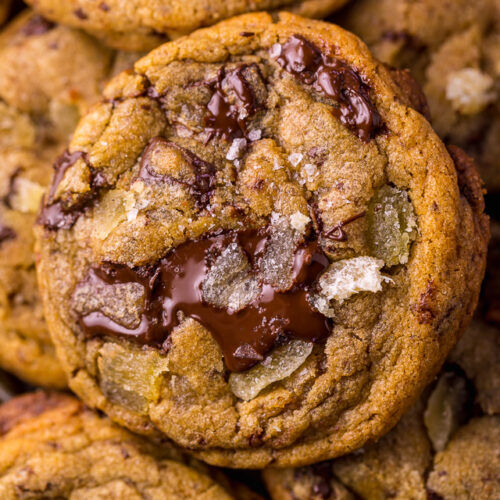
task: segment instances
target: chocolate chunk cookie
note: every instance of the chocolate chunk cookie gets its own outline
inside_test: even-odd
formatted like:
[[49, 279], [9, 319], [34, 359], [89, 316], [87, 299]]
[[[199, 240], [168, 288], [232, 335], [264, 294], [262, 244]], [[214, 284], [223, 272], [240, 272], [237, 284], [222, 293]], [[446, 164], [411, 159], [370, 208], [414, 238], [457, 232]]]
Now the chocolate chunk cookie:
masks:
[[379, 59], [398, 68], [410, 68], [422, 86], [428, 98], [434, 127], [444, 140], [458, 145], [477, 159], [481, 174], [489, 190], [500, 191], [500, 164], [498, 159], [500, 152], [500, 68], [498, 62], [500, 58], [500, 3], [496, 0], [438, 2], [431, 0], [415, 2], [411, 0], [358, 0], [337, 21], [361, 37], [371, 48]]
[[110, 420], [86, 408], [74, 398], [66, 395], [37, 392], [18, 397], [0, 407], [0, 495], [3, 500], [13, 500], [22, 498], [39, 499], [51, 498], [136, 500], [142, 498], [225, 500], [237, 498], [204, 473], [204, 468], [189, 460], [175, 449], [166, 443], [161, 447], [136, 436], [113, 424]]
[[169, 39], [174, 39], [200, 28], [240, 14], [262, 10], [286, 9], [306, 17], [319, 18], [327, 16], [345, 4], [348, 0], [228, 0], [224, 1], [216, 0], [156, 0], [152, 2], [145, 0], [135, 0], [131, 2], [124, 2], [120, 0], [109, 0], [98, 2], [94, 0], [67, 0], [63, 2], [56, 0], [26, 0], [29, 4], [49, 19], [70, 26], [82, 29], [103, 40], [107, 45], [124, 50], [150, 50]]
[[81, 121], [66, 153], [56, 162], [56, 174], [38, 220], [39, 251], [38, 272], [49, 326], [72, 389], [89, 405], [100, 408], [114, 420], [138, 432], [163, 434], [212, 463], [244, 468], [310, 463], [348, 452], [390, 428], [439, 369], [473, 311], [483, 273], [488, 230], [478, 175], [469, 159], [454, 149], [457, 166], [424, 117], [408, 104], [414, 101], [356, 37], [333, 25], [282, 13], [276, 20], [266, 13], [242, 16], [159, 47], [109, 84], [103, 101]]
[[42, 196], [52, 177], [52, 163], [64, 147], [81, 115], [100, 95], [100, 86], [112, 68], [113, 53], [87, 35], [73, 29], [57, 26], [35, 14], [26, 11], [11, 22], [0, 35], [0, 200], [0, 340], [3, 347], [0, 351], [0, 365], [32, 384], [63, 388], [66, 379], [57, 361], [45, 322], [37, 289], [33, 250], [34, 240], [32, 229]]
[[[476, 322], [461, 339], [446, 366], [437, 379], [412, 408], [391, 431], [374, 444], [367, 445], [351, 454], [334, 460], [298, 469], [271, 469], [264, 471], [263, 475], [273, 500], [327, 500], [337, 498], [360, 498], [365, 500], [386, 499], [413, 500], [444, 499], [449, 500], [474, 498], [489, 499], [499, 498], [500, 490], [498, 471], [500, 464], [500, 409], [495, 404], [495, 397], [498, 397], [500, 368], [487, 359], [498, 359], [500, 348], [492, 330]], [[482, 367], [478, 362], [479, 351], [485, 353], [489, 350]], [[499, 336], [498, 328], [494, 333]]]

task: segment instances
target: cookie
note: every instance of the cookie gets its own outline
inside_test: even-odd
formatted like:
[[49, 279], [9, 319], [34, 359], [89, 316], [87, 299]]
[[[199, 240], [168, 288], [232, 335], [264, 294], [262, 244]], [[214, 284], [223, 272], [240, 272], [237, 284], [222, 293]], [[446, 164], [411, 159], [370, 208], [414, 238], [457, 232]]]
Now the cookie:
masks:
[[174, 448], [165, 444], [161, 447], [146, 441], [113, 424], [109, 419], [89, 410], [73, 397], [55, 393], [35, 392], [18, 397], [0, 406], [0, 496], [6, 500], [23, 498], [40, 499], [46, 498], [97, 499], [130, 499], [149, 498], [225, 500], [238, 498], [227, 491]]
[[4, 24], [8, 17], [10, 13], [11, 4], [11, 0], [4, 0], [0, 5], [0, 26]]
[[52, 177], [52, 163], [62, 150], [80, 117], [92, 102], [98, 100], [101, 85], [110, 72], [114, 57], [113, 53], [87, 35], [70, 28], [57, 26], [29, 11], [15, 18], [0, 35], [0, 158], [2, 167], [0, 171], [0, 338], [3, 348], [0, 353], [0, 365], [31, 384], [55, 387], [65, 387], [66, 379], [57, 361], [45, 322], [36, 283], [33, 248], [34, 240], [32, 229], [42, 196]]
[[499, 137], [500, 131], [500, 68], [498, 62], [500, 55], [500, 3], [496, 0], [438, 2], [427, 0], [416, 2], [409, 0], [361, 0], [356, 2], [336, 21], [362, 38], [382, 61], [400, 68], [410, 68], [423, 88], [428, 98], [434, 128], [446, 142], [457, 144], [476, 159], [487, 188], [491, 191], [500, 191]]
[[56, 162], [56, 174], [38, 221], [38, 274], [49, 327], [72, 389], [89, 405], [101, 409], [113, 419], [137, 432], [159, 433], [192, 450], [209, 463], [243, 468], [310, 463], [348, 452], [377, 437], [391, 427], [438, 370], [474, 309], [484, 266], [488, 230], [479, 178], [470, 159], [457, 149], [452, 150], [455, 163], [424, 117], [408, 105], [419, 100], [402, 93], [402, 87], [356, 37], [333, 25], [282, 13], [278, 20], [265, 13], [242, 16], [162, 46], [108, 84], [104, 101], [81, 120], [67, 152]]
[[242, 0], [231, 0], [223, 2], [216, 0], [205, 0], [201, 2], [196, 0], [182, 1], [176, 0], [136, 1], [133, 5], [119, 0], [109, 0], [98, 2], [91, 0], [71, 0], [62, 2], [51, 0], [26, 0], [30, 5], [49, 19], [70, 26], [84, 30], [101, 39], [108, 45], [121, 50], [150, 50], [170, 39], [174, 39], [191, 32], [198, 28], [211, 25], [234, 16], [255, 11], [285, 9], [307, 17], [318, 18], [325, 17], [344, 5], [349, 0], [260, 0], [256, 1]]
[[[303, 468], [291, 469], [268, 469], [262, 473], [273, 500], [327, 500], [337, 498], [372, 500], [393, 498], [400, 500], [428, 500], [473, 498], [490, 499], [497, 498], [500, 493], [500, 483], [497, 472], [500, 465], [500, 409], [494, 405], [498, 392], [499, 364], [488, 363], [487, 358], [498, 359], [499, 345], [491, 330], [477, 324], [469, 328], [436, 381], [393, 429], [376, 443], [367, 445], [344, 457]], [[490, 348], [483, 367], [477, 362], [479, 349], [484, 353]], [[488, 386], [488, 376], [493, 380]], [[495, 333], [498, 338], [498, 328]]]

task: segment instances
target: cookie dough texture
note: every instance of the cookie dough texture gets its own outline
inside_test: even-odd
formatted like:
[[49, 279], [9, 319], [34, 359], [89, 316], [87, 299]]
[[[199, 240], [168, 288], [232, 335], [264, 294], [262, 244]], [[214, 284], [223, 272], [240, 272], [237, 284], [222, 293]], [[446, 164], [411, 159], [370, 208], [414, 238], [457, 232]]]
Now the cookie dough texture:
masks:
[[500, 97], [499, 93], [500, 75], [500, 3], [496, 0], [438, 2], [427, 0], [416, 2], [409, 0], [363, 0], [355, 2], [336, 21], [362, 38], [382, 61], [399, 68], [410, 68], [423, 88], [428, 99], [434, 127], [444, 141], [459, 145], [477, 160], [481, 175], [490, 191], [500, 191], [499, 137], [500, 131]]
[[[456, 499], [494, 499], [500, 495], [500, 480], [498, 474], [500, 463], [500, 411], [494, 399], [498, 393], [498, 379], [500, 369], [489, 361], [499, 354], [498, 329], [494, 330], [476, 321], [468, 329], [448, 360], [447, 368], [392, 430], [377, 442], [366, 446], [349, 455], [327, 462], [297, 469], [268, 469], [262, 473], [272, 500], [292, 500], [350, 498], [369, 500], [394, 498], [399, 500]], [[485, 362], [480, 366], [478, 362], [479, 350], [485, 355]], [[471, 397], [475, 396], [478, 406], [474, 411]], [[431, 400], [436, 410], [430, 418]], [[439, 452], [435, 450], [436, 443], [443, 447]], [[448, 390], [442, 390], [443, 383], [448, 384]], [[434, 443], [430, 436], [440, 437]]]
[[37, 289], [34, 262], [32, 229], [42, 196], [52, 177], [52, 163], [63, 148], [80, 117], [99, 96], [101, 85], [110, 70], [113, 60], [112, 52], [84, 33], [69, 28], [57, 26], [30, 12], [25, 12], [15, 19], [0, 33], [0, 159], [2, 167], [0, 171], [0, 342], [2, 346], [0, 354], [0, 365], [31, 384], [55, 387], [65, 387], [65, 377], [57, 361], [45, 322]]
[[[71, 387], [88, 405], [98, 408], [123, 425], [141, 433], [161, 433], [214, 464], [252, 468], [310, 463], [349, 452], [382, 435], [395, 423], [437, 371], [473, 313], [484, 268], [488, 231], [479, 179], [469, 158], [455, 151], [455, 162], [460, 162], [460, 193], [455, 164], [425, 118], [407, 104], [411, 100], [357, 38], [333, 25], [282, 13], [275, 22], [268, 14], [245, 15], [164, 45], [136, 63], [134, 72], [120, 75], [105, 89], [105, 99], [81, 121], [68, 150], [74, 161], [64, 171], [47, 208], [47, 226], [38, 225], [38, 273], [49, 327]], [[259, 227], [287, 217], [300, 229], [303, 218], [321, 218], [319, 242], [332, 262], [370, 254], [368, 220], [364, 215], [376, 190], [387, 184], [413, 207], [412, 226], [404, 230], [416, 235], [409, 254], [399, 265], [383, 269], [390, 281], [381, 278], [378, 287], [333, 304], [333, 329], [325, 345], [316, 345], [307, 360], [292, 375], [271, 385], [250, 401], [241, 401], [232, 394], [221, 350], [208, 330], [189, 317], [171, 332], [166, 348], [145, 347], [118, 336], [85, 336], [80, 328], [76, 285], [85, 281], [91, 267], [110, 262], [130, 267], [153, 265], [172, 248], [216, 230]], [[315, 91], [277, 63], [271, 54], [298, 35], [355, 70], [368, 89], [369, 95], [384, 124], [371, 138], [336, 118], [338, 103]], [[244, 112], [249, 139], [228, 139], [222, 134], [208, 130], [204, 118], [219, 74], [243, 71], [257, 109]], [[215, 186], [201, 208], [193, 196], [193, 168], [179, 152], [179, 146], [215, 166]], [[159, 171], [143, 181], [139, 171], [146, 146], [153, 144], [177, 143], [159, 150], [165, 160], [154, 164]], [[116, 301], [95, 290], [98, 306], [123, 322], [126, 314], [138, 314], [137, 297], [117, 309]], [[339, 241], [328, 240], [328, 234], [337, 234], [343, 222], [353, 217]]]
[[169, 39], [173, 39], [191, 32], [198, 28], [211, 25], [228, 18], [250, 12], [269, 10], [285, 9], [307, 17], [320, 18], [327, 16], [345, 4], [347, 0], [200, 0], [183, 1], [179, 0], [136, 0], [125, 2], [118, 0], [109, 0], [98, 2], [91, 0], [71, 0], [62, 2], [55, 0], [30, 0], [26, 2], [49, 19], [77, 28], [82, 29], [103, 40], [107, 45], [123, 50], [150, 50]]
[[92, 499], [138, 500], [143, 498], [176, 499], [230, 500], [235, 498], [206, 474], [195, 463], [191, 464], [182, 454], [166, 443], [161, 446], [146, 441], [113, 424], [110, 420], [84, 407], [82, 403], [70, 396], [54, 393], [35, 392], [18, 397], [0, 407], [0, 496], [4, 500], [59, 498], [75, 500]]

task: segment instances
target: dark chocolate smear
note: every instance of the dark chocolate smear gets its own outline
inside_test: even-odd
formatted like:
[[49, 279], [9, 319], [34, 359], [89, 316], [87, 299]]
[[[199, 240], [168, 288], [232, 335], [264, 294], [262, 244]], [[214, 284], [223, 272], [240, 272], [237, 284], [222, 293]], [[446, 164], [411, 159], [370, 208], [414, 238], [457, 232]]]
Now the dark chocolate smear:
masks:
[[[139, 178], [147, 181], [151, 180], [155, 182], [159, 181], [183, 184], [188, 187], [190, 193], [195, 200], [196, 207], [199, 209], [205, 208], [210, 202], [210, 198], [216, 186], [216, 169], [214, 165], [203, 160], [190, 151], [173, 142], [171, 142], [161, 137], [155, 137], [149, 143], [142, 156], [139, 174]], [[160, 174], [154, 171], [150, 163], [152, 155], [157, 148], [173, 148], [180, 152], [192, 167], [195, 175], [195, 181], [192, 183], [185, 182], [168, 175]]]
[[41, 35], [51, 30], [55, 27], [55, 24], [39, 15], [33, 15], [23, 27], [20, 31], [22, 34], [28, 37]]
[[337, 59], [326, 56], [314, 45], [300, 35], [293, 35], [286, 43], [281, 46], [281, 54], [275, 58], [279, 65], [319, 93], [338, 102], [339, 108], [332, 108], [332, 113], [345, 125], [356, 133], [361, 140], [367, 142], [383, 130], [383, 124], [382, 119], [370, 97], [369, 88], [356, 71], [345, 63]]
[[[216, 81], [209, 84], [213, 93], [210, 100], [207, 105], [208, 114], [205, 118], [205, 125], [208, 131], [217, 136], [221, 136], [228, 140], [245, 137], [247, 133], [247, 120], [258, 110], [259, 106], [254, 92], [243, 72], [249, 65], [243, 65], [233, 70], [227, 72], [224, 67], [220, 70]], [[225, 88], [233, 89], [238, 105], [231, 103]]]
[[365, 212], [364, 211], [351, 217], [345, 220], [340, 222], [327, 232], [326, 232], [324, 236], [329, 239], [336, 241], [344, 242], [347, 241], [347, 235], [345, 232], [344, 227], [347, 225], [364, 216]]
[[16, 233], [13, 229], [9, 227], [4, 225], [0, 222], [0, 245], [9, 240], [15, 239], [16, 235]]
[[[107, 184], [103, 174], [89, 165], [85, 153], [80, 151], [72, 153], [66, 150], [54, 163], [54, 175], [47, 199], [42, 209], [37, 222], [46, 228], [51, 230], [70, 229], [90, 204], [97, 196], [101, 188]], [[90, 191], [86, 194], [80, 197], [75, 203], [68, 207], [64, 205], [61, 201], [54, 201], [54, 197], [58, 186], [64, 177], [66, 171], [77, 162], [81, 158], [86, 162], [91, 172]]]
[[250, 229], [241, 233], [229, 232], [185, 243], [170, 251], [155, 267], [132, 269], [110, 263], [92, 271], [88, 279], [99, 279], [108, 284], [138, 282], [144, 287], [146, 300], [141, 322], [135, 329], [124, 328], [97, 310], [79, 318], [79, 323], [86, 335], [93, 336], [107, 334], [133, 338], [140, 343], [161, 346], [167, 343], [171, 332], [179, 323], [182, 315], [196, 320], [209, 329], [222, 350], [228, 369], [232, 371], [244, 371], [263, 359], [281, 337], [287, 336], [317, 343], [326, 338], [330, 332], [329, 320], [312, 308], [308, 299], [308, 292], [319, 275], [330, 264], [316, 241], [306, 242], [297, 249], [293, 265], [294, 287], [288, 291], [280, 294], [269, 285], [263, 284], [260, 296], [246, 307], [238, 311], [216, 308], [204, 302], [201, 287], [207, 275], [207, 259], [220, 252], [232, 242], [238, 242], [247, 253], [251, 262], [257, 262], [267, 239], [267, 233]]

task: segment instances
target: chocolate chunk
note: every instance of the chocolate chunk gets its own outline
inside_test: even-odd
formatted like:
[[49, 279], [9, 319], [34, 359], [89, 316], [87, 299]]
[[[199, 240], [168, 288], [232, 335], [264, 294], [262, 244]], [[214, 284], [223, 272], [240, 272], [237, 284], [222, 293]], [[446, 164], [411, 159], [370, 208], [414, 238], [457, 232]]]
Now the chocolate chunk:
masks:
[[88, 19], [88, 16], [86, 12], [81, 8], [77, 8], [73, 12], [75, 16], [82, 20], [84, 20]]
[[11, 228], [0, 223], [0, 246], [4, 241], [15, 239], [16, 235], [16, 232]]
[[[54, 165], [54, 175], [47, 199], [42, 209], [37, 222], [50, 230], [70, 229], [79, 217], [99, 194], [100, 189], [107, 185], [106, 180], [102, 172], [93, 169], [88, 163], [85, 153], [79, 151], [72, 153], [65, 151], [56, 161]], [[77, 162], [81, 158], [86, 162], [91, 172], [90, 191], [70, 206], [66, 206], [60, 201], [54, 202], [54, 197], [58, 186], [64, 177], [66, 171]]]
[[263, 358], [274, 346], [277, 340], [285, 334], [295, 338], [315, 342], [325, 339], [330, 333], [329, 320], [311, 307], [308, 298], [308, 292], [318, 276], [330, 263], [315, 241], [306, 243], [297, 249], [293, 265], [294, 287], [283, 293], [278, 292], [271, 286], [264, 283], [259, 297], [239, 311], [213, 307], [204, 301], [201, 287], [207, 275], [207, 256], [220, 252], [230, 244], [237, 242], [247, 251], [255, 254], [248, 257], [251, 262], [257, 262], [263, 243], [263, 231], [250, 230], [243, 232], [228, 232], [184, 243], [171, 251], [152, 268], [134, 269], [109, 264], [91, 272], [110, 283], [136, 282], [144, 285], [146, 300], [140, 325], [134, 329], [127, 329], [98, 311], [81, 316], [79, 322], [83, 331], [90, 336], [106, 334], [125, 336], [146, 344], [163, 345], [174, 327], [179, 324], [179, 313], [196, 320], [208, 328], [222, 349], [227, 367], [232, 371], [242, 371], [248, 369]]
[[55, 24], [47, 20], [39, 15], [33, 15], [20, 31], [22, 34], [28, 37], [41, 35], [51, 30], [55, 27]]
[[10, 209], [12, 209], [12, 197], [14, 196], [15, 192], [15, 185], [17, 177], [21, 174], [22, 170], [23, 170], [21, 166], [15, 169], [15, 170], [11, 175], [9, 181], [9, 187], [7, 192], [3, 199], [4, 204]]
[[[207, 105], [208, 114], [205, 118], [205, 127], [216, 136], [221, 136], [228, 140], [245, 137], [247, 136], [248, 120], [260, 108], [255, 94], [245, 75], [245, 70], [251, 66], [257, 67], [255, 65], [243, 65], [233, 70], [229, 71], [223, 68], [219, 71], [217, 80], [210, 84], [213, 93]], [[230, 98], [233, 93], [235, 99], [231, 100]]]
[[333, 99], [338, 102], [339, 108], [332, 107], [332, 113], [345, 125], [356, 133], [361, 140], [367, 142], [384, 129], [382, 119], [370, 97], [368, 86], [354, 69], [338, 59], [325, 56], [315, 45], [299, 35], [293, 35], [281, 48], [279, 55], [274, 56], [279, 65], [307, 85], [311, 85], [314, 90], [324, 96]]
[[[139, 177], [144, 180], [149, 180], [178, 183], [187, 186], [191, 195], [195, 198], [196, 207], [200, 209], [205, 208], [209, 203], [216, 184], [216, 169], [214, 165], [203, 160], [190, 151], [173, 142], [168, 141], [161, 137], [156, 137], [151, 140], [146, 148], [142, 157], [141, 162]], [[185, 182], [168, 175], [159, 174], [154, 171], [151, 165], [151, 155], [159, 148], [173, 148], [181, 152], [184, 157], [192, 167], [195, 175], [195, 182], [191, 183]]]

